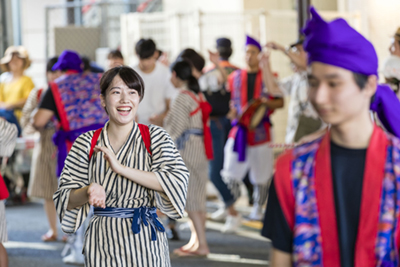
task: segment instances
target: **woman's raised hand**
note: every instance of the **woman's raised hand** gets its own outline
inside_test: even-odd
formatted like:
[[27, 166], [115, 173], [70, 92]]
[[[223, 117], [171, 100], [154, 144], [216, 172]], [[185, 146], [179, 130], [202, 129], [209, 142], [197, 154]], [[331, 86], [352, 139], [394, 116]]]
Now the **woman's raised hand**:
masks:
[[96, 183], [91, 183], [87, 191], [89, 202], [89, 204], [95, 207], [105, 208], [106, 207], [105, 203], [106, 199], [106, 196], [104, 187]]
[[122, 164], [118, 161], [115, 154], [109, 148], [100, 146], [96, 146], [95, 145], [94, 150], [96, 153], [101, 151], [104, 155], [103, 156], [105, 160], [109, 163], [112, 170], [116, 173], [120, 174], [123, 168]]

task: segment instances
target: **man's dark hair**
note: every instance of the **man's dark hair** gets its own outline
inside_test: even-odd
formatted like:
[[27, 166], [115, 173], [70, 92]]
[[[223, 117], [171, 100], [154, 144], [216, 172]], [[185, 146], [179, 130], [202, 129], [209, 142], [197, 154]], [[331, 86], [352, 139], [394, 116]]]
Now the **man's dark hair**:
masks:
[[47, 61], [46, 68], [46, 72], [53, 72], [52, 69], [52, 68], [57, 61], [58, 61], [58, 57], [56, 56], [51, 58]]
[[185, 60], [191, 63], [197, 70], [201, 72], [205, 65], [205, 61], [203, 57], [194, 50], [190, 48], [183, 50], [177, 57]]
[[225, 60], [228, 60], [232, 54], [232, 48], [230, 47], [217, 47], [217, 49], [221, 58]]
[[120, 51], [116, 49], [115, 50], [111, 50], [108, 55], [107, 58], [108, 59], [116, 59], [114, 58], [124, 59], [123, 55], [122, 55], [121, 51]]
[[156, 45], [152, 39], [143, 39], [143, 38], [139, 40], [136, 45], [135, 48], [136, 53], [140, 59], [145, 59], [149, 58], [153, 56], [156, 50]]
[[144, 83], [142, 79], [138, 73], [131, 68], [126, 66], [119, 66], [109, 70], [103, 74], [101, 78], [100, 83], [101, 94], [105, 97], [107, 89], [111, 86], [112, 82], [116, 76], [119, 76], [122, 80], [127, 86], [129, 88], [133, 89], [137, 91], [140, 97], [140, 102], [143, 98], [145, 89]]
[[368, 77], [370, 76], [367, 75], [354, 72], [353, 71], [353, 75], [356, 83], [358, 87], [362, 90], [366, 85], [368, 81]]
[[83, 71], [87, 71], [90, 70], [90, 61], [89, 57], [85, 56], [81, 56], [81, 59], [83, 63], [84, 67], [83, 66]]

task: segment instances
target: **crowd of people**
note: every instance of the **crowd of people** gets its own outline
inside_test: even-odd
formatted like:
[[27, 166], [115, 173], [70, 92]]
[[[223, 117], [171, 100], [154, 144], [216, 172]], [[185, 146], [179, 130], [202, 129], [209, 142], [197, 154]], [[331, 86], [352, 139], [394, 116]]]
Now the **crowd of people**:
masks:
[[[175, 222], [187, 213], [191, 235], [188, 243], [172, 252], [179, 257], [206, 257], [210, 252], [206, 236], [206, 218], [207, 181], [211, 181], [219, 193], [223, 206], [209, 216], [213, 220], [225, 220], [222, 232], [233, 233], [241, 226], [243, 216], [234, 206], [240, 196], [242, 184], [246, 184], [252, 204], [247, 220], [264, 221], [262, 235], [272, 240], [271, 266], [398, 266], [400, 194], [398, 187], [400, 181], [399, 164], [400, 109], [399, 92], [400, 68], [400, 28], [396, 33], [383, 71], [388, 85], [378, 85], [378, 59], [373, 45], [341, 19], [326, 23], [312, 7], [312, 16], [299, 39], [287, 48], [275, 42], [260, 44], [254, 37], [246, 36], [244, 66], [240, 68], [228, 62], [233, 52], [231, 40], [222, 37], [216, 40], [216, 52], [208, 51], [210, 66], [205, 67], [205, 57], [191, 48], [184, 49], [170, 65], [152, 39], [140, 39], [133, 48], [139, 60], [137, 65], [128, 67], [120, 50], [109, 51], [107, 69], [103, 70], [75, 51], [67, 50], [48, 60], [46, 68], [47, 86], [37, 88], [24, 72], [31, 64], [27, 50], [20, 46], [8, 48], [0, 62], [3, 73], [0, 77], [0, 153], [2, 167], [12, 162], [16, 137], [40, 133], [39, 142], [34, 151], [30, 174], [25, 180], [24, 189], [29, 197], [42, 198], [50, 229], [42, 237], [44, 243], [59, 240], [57, 217], [66, 236], [61, 238], [67, 242], [63, 262], [90, 266], [135, 266], [139, 262], [144, 266], [171, 266], [168, 240], [180, 239]], [[297, 146], [285, 152], [275, 163], [272, 143], [274, 139], [271, 117], [275, 110], [283, 108], [285, 95], [290, 96], [285, 142]], [[0, 176], [0, 267], [7, 266], [7, 253], [2, 243], [7, 241], [4, 201], [12, 190], [13, 177], [2, 171], [4, 179]], [[289, 57], [294, 74], [283, 79], [278, 79], [269, 58], [274, 49]], [[159, 217], [169, 218], [165, 228]]]

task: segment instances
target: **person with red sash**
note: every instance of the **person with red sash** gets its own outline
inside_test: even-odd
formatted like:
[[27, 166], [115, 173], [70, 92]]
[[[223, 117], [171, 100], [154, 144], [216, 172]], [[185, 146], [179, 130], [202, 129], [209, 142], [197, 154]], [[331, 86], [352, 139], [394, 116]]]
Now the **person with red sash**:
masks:
[[[6, 163], [8, 157], [10, 157], [14, 151], [18, 133], [17, 125], [8, 122], [4, 119], [0, 117], [0, 156], [2, 163]], [[6, 185], [0, 172], [0, 267], [8, 267], [8, 259], [7, 252], [5, 248], [2, 243], [7, 242], [7, 231], [4, 200], [9, 197], [9, 193]]]
[[[397, 137], [385, 132], [372, 122], [369, 109], [376, 110], [380, 115], [390, 113], [380, 111], [391, 108], [384, 105], [385, 98], [381, 95], [391, 91], [386, 85], [378, 85], [378, 59], [373, 45], [359, 33], [348, 25], [344, 19], [337, 19], [331, 22], [324, 21], [312, 6], [311, 11], [312, 17], [304, 30], [305, 38], [304, 47], [308, 54], [308, 63], [310, 67], [308, 75], [310, 100], [323, 121], [330, 124], [330, 128], [322, 137], [288, 151], [278, 158], [274, 177], [271, 185], [262, 234], [272, 240], [271, 266], [337, 266], [346, 267], [399, 266], [400, 227], [399, 223], [400, 201], [399, 183], [400, 179], [400, 141]], [[399, 102], [392, 91], [392, 100]], [[387, 127], [396, 134], [397, 128]]]
[[75, 139], [82, 133], [102, 127], [108, 119], [107, 113], [102, 108], [99, 97], [100, 93], [99, 82], [102, 74], [83, 72], [82, 68], [83, 66], [80, 56], [75, 51], [65, 50], [59, 57], [57, 63], [52, 67], [52, 71], [61, 70], [64, 74], [53, 82], [48, 83], [50, 90], [46, 91], [36, 113], [33, 118], [33, 126], [37, 129], [42, 129], [54, 116], [58, 130], [52, 138], [58, 150], [56, 175], [59, 176], [63, 168], [65, 159]]
[[[49, 230], [43, 235], [41, 239], [46, 242], [51, 241], [56, 241], [58, 236], [57, 217], [56, 211], [52, 197], [58, 186], [58, 182], [55, 169], [56, 169], [56, 157], [55, 159], [56, 148], [52, 141], [52, 138], [55, 132], [55, 125], [51, 122], [40, 131], [40, 138], [37, 146], [35, 147], [32, 158], [30, 177], [28, 189], [28, 197], [44, 198], [44, 207], [49, 225]], [[44, 88], [38, 87], [32, 90], [22, 110], [21, 124], [22, 130], [22, 135], [25, 137], [35, 134], [36, 131], [30, 123], [31, 116], [38, 106], [48, 87], [46, 85]], [[58, 61], [58, 57], [51, 57], [46, 64], [46, 74], [47, 82], [51, 82], [58, 78], [62, 73], [59, 71], [53, 71], [51, 70], [54, 65]]]
[[171, 218], [178, 219], [183, 216], [186, 198], [189, 173], [172, 139], [163, 128], [153, 125], [148, 126], [136, 123], [134, 118], [145, 93], [145, 85], [139, 74], [130, 67], [120, 66], [108, 70], [102, 77], [100, 83], [101, 93], [100, 97], [102, 106], [109, 115], [110, 119], [102, 128], [82, 134], [75, 141], [67, 157], [60, 179], [60, 185], [53, 197], [63, 230], [68, 233], [76, 232], [87, 218], [91, 206], [94, 206], [94, 214], [86, 231], [82, 253], [87, 267], [100, 266], [152, 266], [171, 267], [168, 243], [164, 227], [159, 220], [156, 212], [157, 208]]
[[172, 74], [171, 81], [180, 90], [164, 122], [164, 126], [167, 131], [176, 144], [183, 159], [190, 173], [186, 206], [185, 208], [188, 213], [190, 219], [191, 237], [188, 243], [180, 248], [175, 250], [174, 253], [181, 257], [200, 256], [206, 256], [209, 252], [205, 231], [206, 213], [206, 187], [208, 179], [208, 168], [209, 160], [213, 159], [212, 137], [209, 125], [209, 115], [211, 111], [211, 107], [200, 90], [200, 87], [197, 80], [192, 74], [192, 66], [190, 62], [184, 60], [178, 59], [171, 67]]
[[[262, 219], [262, 209], [267, 197], [267, 188], [268, 182], [272, 175], [273, 167], [273, 150], [268, 146], [272, 139], [272, 126], [270, 120], [270, 116], [275, 109], [283, 107], [283, 98], [276, 96], [275, 92], [280, 93], [280, 90], [276, 82], [270, 66], [268, 53], [262, 53], [261, 45], [254, 39], [247, 35], [246, 46], [246, 68], [237, 70], [230, 74], [228, 81], [228, 86], [231, 93], [231, 110], [229, 116], [235, 126], [231, 130], [229, 137], [224, 149], [224, 164], [221, 175], [235, 197], [235, 201], [240, 196], [240, 185], [248, 171], [250, 180], [254, 187], [253, 198], [254, 196], [254, 204], [250, 216], [251, 219], [258, 220]], [[249, 124], [243, 123], [238, 123], [239, 118], [253, 101], [260, 101], [267, 107], [262, 115], [262, 119], [252, 130]], [[241, 223], [241, 216], [236, 210], [232, 209], [228, 206], [228, 214], [225, 225], [222, 229], [223, 232], [235, 232]], [[231, 204], [232, 207], [235, 202], [234, 200]]]

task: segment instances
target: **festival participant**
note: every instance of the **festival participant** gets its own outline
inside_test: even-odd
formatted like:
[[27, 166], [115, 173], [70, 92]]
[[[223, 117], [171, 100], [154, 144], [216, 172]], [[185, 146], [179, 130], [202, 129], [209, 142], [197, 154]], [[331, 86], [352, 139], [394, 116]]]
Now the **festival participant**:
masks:
[[62, 226], [63, 231], [70, 233], [75, 232], [86, 218], [91, 205], [95, 206], [94, 215], [89, 224], [84, 243], [85, 266], [170, 266], [168, 243], [164, 229], [156, 214], [156, 207], [169, 216], [176, 219], [182, 217], [185, 205], [189, 173], [170, 136], [160, 127], [137, 124], [134, 120], [140, 102], [144, 96], [144, 83], [138, 73], [128, 67], [122, 66], [111, 69], [104, 74], [100, 82], [102, 105], [109, 115], [110, 119], [102, 129], [85, 133], [79, 136], [72, 147], [60, 178], [60, 187], [53, 197]]
[[[0, 118], [0, 156], [4, 162], [7, 157], [11, 156], [14, 150], [16, 142], [18, 131], [16, 125], [8, 122], [4, 119]], [[8, 259], [7, 252], [5, 248], [2, 243], [7, 242], [7, 231], [4, 200], [8, 195], [8, 191], [3, 179], [0, 173], [0, 267], [8, 267]]]
[[[231, 204], [235, 201], [233, 196], [226, 184], [223, 180], [220, 173], [223, 167], [224, 153], [224, 148], [231, 126], [230, 120], [226, 116], [229, 111], [230, 94], [225, 85], [227, 80], [226, 76], [239, 68], [228, 62], [233, 52], [231, 41], [227, 38], [218, 38], [216, 41], [217, 54], [210, 53], [210, 58], [217, 57], [216, 63], [204, 71], [205, 73], [198, 80], [205, 97], [212, 107], [212, 111], [210, 115], [210, 126], [213, 142], [214, 159], [210, 161], [209, 168], [209, 175], [210, 179], [220, 194], [225, 204], [211, 215], [211, 219], [219, 221], [225, 219], [227, 214], [226, 207], [234, 208]], [[222, 68], [226, 74], [220, 72]]]
[[[52, 142], [52, 138], [55, 132], [55, 126], [51, 121], [45, 128], [40, 131], [40, 139], [37, 147], [35, 148], [32, 160], [28, 192], [28, 197], [44, 198], [44, 206], [49, 224], [50, 229], [42, 237], [42, 241], [57, 241], [57, 215], [52, 197], [58, 187], [58, 182], [56, 174], [56, 159], [54, 156], [56, 152], [56, 148]], [[23, 131], [23, 136], [28, 136], [34, 134], [36, 131], [30, 123], [31, 115], [38, 106], [42, 98], [48, 87], [42, 88], [38, 87], [32, 90], [28, 98], [22, 111], [21, 124]], [[53, 57], [47, 61], [46, 72], [47, 82], [52, 82], [60, 76], [61, 72], [59, 71], [52, 71], [52, 67], [56, 64], [58, 57]]]
[[290, 59], [291, 64], [294, 74], [285, 78], [280, 81], [280, 86], [285, 95], [290, 95], [290, 99], [288, 111], [288, 119], [286, 131], [285, 142], [288, 143], [298, 142], [301, 138], [314, 132], [324, 127], [320, 119], [308, 99], [307, 66], [307, 55], [303, 48], [304, 36], [301, 35], [297, 42], [291, 44], [289, 49], [287, 49], [283, 46], [275, 42], [269, 42], [266, 46], [275, 50], [281, 51], [283, 53]]
[[179, 60], [171, 65], [172, 74], [171, 81], [174, 86], [180, 90], [164, 122], [164, 127], [176, 144], [183, 159], [190, 173], [186, 206], [185, 208], [188, 213], [190, 219], [191, 237], [188, 243], [180, 248], [174, 251], [177, 255], [186, 257], [195, 256], [206, 256], [209, 252], [206, 236], [206, 187], [208, 179], [208, 173], [204, 170], [208, 170], [208, 160], [212, 159], [213, 155], [211, 132], [209, 126], [209, 115], [211, 111], [211, 107], [206, 100], [200, 89], [197, 79], [192, 74], [192, 65], [188, 61]]
[[[76, 138], [81, 134], [90, 130], [102, 128], [109, 117], [102, 107], [99, 97], [101, 93], [99, 83], [102, 74], [95, 73], [91, 73], [89, 69], [83, 71], [83, 63], [80, 57], [75, 51], [65, 50], [60, 56], [57, 62], [52, 69], [54, 71], [60, 71], [64, 74], [54, 82], [49, 84], [50, 89], [45, 92], [42, 100], [36, 113], [33, 118], [33, 126], [41, 131], [52, 119], [56, 125], [57, 129], [53, 139], [57, 148], [57, 158], [56, 175], [60, 176], [68, 152]], [[64, 255], [63, 260], [65, 263], [78, 264], [83, 264], [84, 259], [81, 253], [83, 244], [83, 239], [85, 228], [81, 227], [75, 236], [69, 236], [66, 248], [71, 247], [71, 251], [69, 255]]]
[[[267, 188], [268, 182], [272, 175], [273, 161], [273, 150], [267, 145], [271, 141], [272, 127], [269, 117], [273, 110], [283, 107], [283, 99], [280, 97], [273, 97], [275, 93], [280, 91], [270, 67], [269, 57], [269, 53], [261, 53], [261, 45], [254, 39], [247, 35], [246, 46], [246, 68], [234, 71], [228, 78], [228, 83], [231, 94], [232, 103], [230, 112], [228, 115], [232, 120], [237, 121], [249, 104], [254, 100], [260, 100], [267, 107], [262, 120], [254, 129], [250, 129], [248, 124], [238, 124], [232, 130], [224, 149], [224, 164], [221, 175], [231, 190], [236, 200], [240, 194], [240, 184], [249, 170], [249, 177], [254, 186], [254, 192], [253, 194], [255, 202], [249, 217], [254, 220], [260, 220], [262, 217], [262, 207], [266, 200], [267, 196]], [[228, 214], [226, 222], [222, 230], [224, 232], [235, 232], [240, 225], [241, 221], [241, 216], [236, 210], [228, 208]]]
[[175, 95], [175, 91], [173, 86], [170, 81], [171, 74], [169, 68], [158, 61], [156, 57], [158, 53], [156, 45], [152, 39], [140, 39], [134, 48], [139, 59], [138, 65], [132, 67], [144, 80], [146, 87], [147, 95], [137, 112], [137, 122], [145, 124], [152, 124], [162, 126], [163, 120], [169, 111], [171, 99], [173, 99]]
[[60, 56], [57, 62], [52, 69], [53, 71], [60, 70], [64, 74], [54, 82], [49, 83], [50, 90], [46, 91], [40, 104], [38, 110], [33, 117], [33, 126], [37, 129], [43, 129], [52, 118], [55, 117], [58, 130], [53, 138], [58, 150], [56, 175], [59, 176], [63, 167], [66, 156], [74, 140], [81, 134], [87, 131], [102, 127], [108, 119], [107, 113], [102, 108], [98, 95], [100, 95], [99, 81], [102, 74], [95, 73], [83, 72], [83, 65], [80, 57], [75, 51], [65, 50]]
[[387, 133], [372, 123], [369, 110], [372, 96], [376, 93], [373, 104], [382, 105], [380, 93], [390, 92], [393, 99], [399, 102], [387, 86], [377, 86], [378, 59], [372, 44], [342, 19], [338, 19], [328, 23], [322, 19], [315, 9], [311, 8], [312, 19], [308, 23], [304, 31], [306, 37], [304, 47], [308, 53], [310, 70], [308, 75], [310, 100], [323, 121], [331, 125], [329, 131], [321, 138], [288, 151], [278, 159], [274, 178], [271, 186], [263, 231], [263, 235], [271, 239], [273, 244], [271, 266], [398, 266], [399, 254], [399, 190], [397, 185], [400, 179], [398, 158], [400, 150], [399, 139]]

